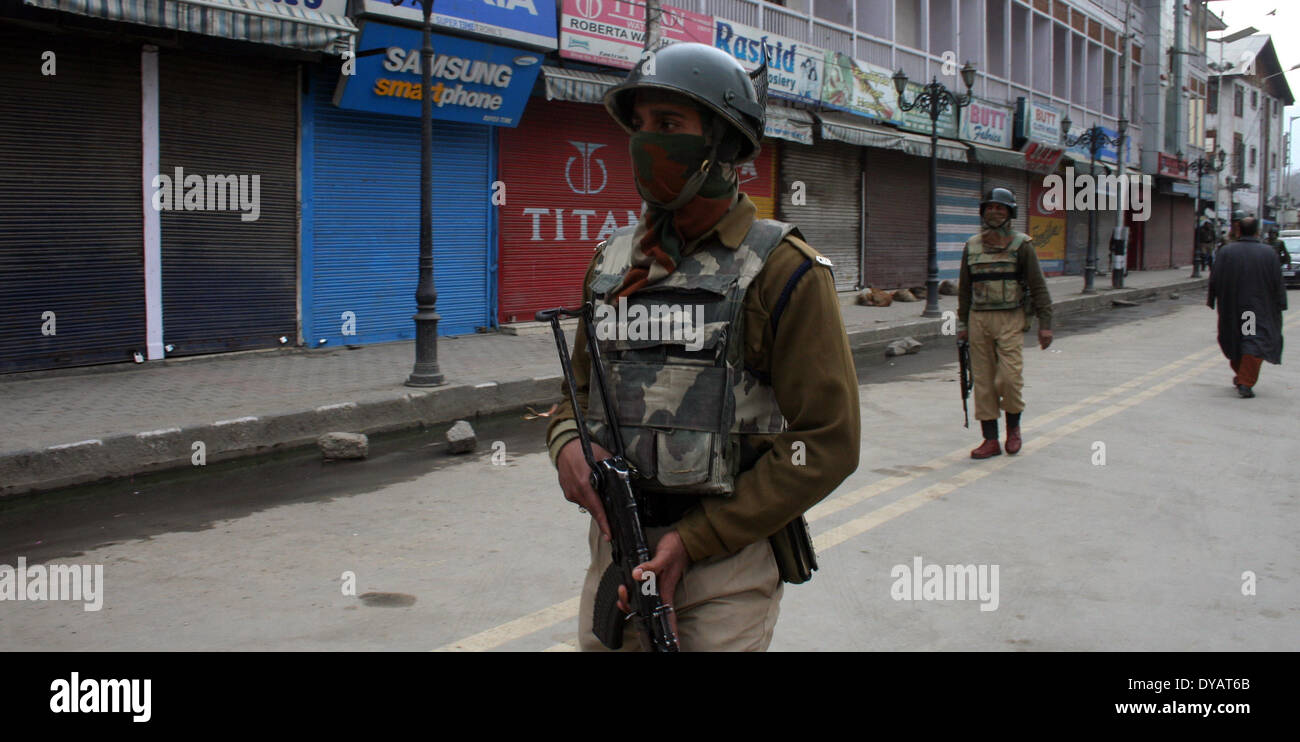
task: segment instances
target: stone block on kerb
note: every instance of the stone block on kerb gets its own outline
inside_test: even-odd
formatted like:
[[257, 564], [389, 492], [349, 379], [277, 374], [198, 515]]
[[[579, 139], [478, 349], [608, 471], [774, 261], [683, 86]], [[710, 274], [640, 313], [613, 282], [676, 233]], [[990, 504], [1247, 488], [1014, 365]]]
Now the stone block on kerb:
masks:
[[317, 440], [317, 444], [324, 458], [332, 460], [341, 459], [358, 459], [365, 458], [368, 453], [368, 439], [366, 434], [342, 432], [331, 432], [320, 436]]
[[446, 435], [449, 445], [449, 452], [455, 454], [472, 452], [476, 446], [476, 435], [470, 423], [464, 420], [459, 420], [447, 431]]

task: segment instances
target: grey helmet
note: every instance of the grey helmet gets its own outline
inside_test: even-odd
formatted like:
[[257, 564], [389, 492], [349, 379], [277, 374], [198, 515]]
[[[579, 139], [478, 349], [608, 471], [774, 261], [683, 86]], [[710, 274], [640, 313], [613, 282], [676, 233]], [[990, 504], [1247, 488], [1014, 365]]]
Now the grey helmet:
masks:
[[[684, 95], [706, 110], [715, 114], [716, 133], [714, 144], [718, 146], [718, 158], [724, 162], [744, 163], [758, 154], [763, 133], [766, 101], [766, 66], [761, 66], [753, 73], [747, 73], [737, 60], [714, 46], [691, 42], [672, 43], [654, 53], [652, 69], [646, 62], [638, 62], [625, 81], [612, 87], [604, 94], [604, 104], [611, 115], [628, 134], [634, 133], [631, 122], [635, 91], [640, 88], [655, 88]], [[654, 74], [646, 74], [649, 67]]]
[[980, 215], [983, 216], [985, 206], [992, 203], [1000, 204], [1008, 208], [1011, 220], [1017, 217], [1017, 207], [1014, 194], [1008, 189], [1000, 187], [995, 187], [989, 191], [988, 195], [980, 204]]

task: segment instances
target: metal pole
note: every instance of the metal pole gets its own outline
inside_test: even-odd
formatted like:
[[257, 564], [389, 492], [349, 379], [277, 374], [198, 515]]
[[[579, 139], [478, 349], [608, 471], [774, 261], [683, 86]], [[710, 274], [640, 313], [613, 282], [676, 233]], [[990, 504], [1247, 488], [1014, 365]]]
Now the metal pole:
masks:
[[[1126, 113], [1128, 57], [1130, 47], [1129, 22], [1131, 15], [1131, 0], [1126, 5], [1125, 26], [1120, 61], [1118, 123], [1120, 139], [1116, 146], [1116, 155], [1119, 176], [1127, 182], [1127, 176], [1125, 159], [1126, 141]], [[1112, 241], [1115, 248], [1112, 263], [1111, 279], [1113, 288], [1123, 288], [1126, 266], [1127, 230], [1125, 226], [1125, 199], [1119, 199], [1115, 236], [1122, 236], [1123, 242]], [[1121, 195], [1126, 195], [1127, 188], [1121, 190]]]
[[[1086, 255], [1085, 282], [1083, 294], [1095, 294], [1094, 282], [1096, 271], [1096, 248], [1094, 238], [1096, 215], [1095, 203], [1093, 208], [1089, 210], [1088, 227], [1088, 242]], [[1089, 173], [1095, 185], [1095, 160], [1099, 143], [1093, 135], [1089, 141], [1090, 155], [1090, 169]], [[1101, 132], [1094, 126], [1090, 133], [1094, 135]], [[1094, 186], [1094, 198], [1098, 195]]]
[[1193, 231], [1192, 235], [1193, 241], [1193, 270], [1191, 278], [1199, 278], [1201, 261], [1200, 246], [1198, 238], [1198, 224], [1200, 207], [1200, 201], [1199, 196], [1202, 176], [1202, 172], [1200, 168], [1200, 161], [1196, 162], [1197, 168], [1196, 192], [1194, 196]]
[[941, 316], [938, 303], [937, 223], [937, 120], [939, 113], [940, 100], [935, 79], [933, 84], [930, 106], [930, 115], [932, 123], [929, 177], [930, 182], [929, 197], [929, 238], [927, 256], [926, 306], [923, 312], [922, 317], [932, 318]]
[[661, 0], [646, 0], [646, 21], [643, 51], [654, 51], [658, 49], [661, 32]]
[[436, 311], [437, 296], [434, 277], [432, 233], [432, 81], [433, 51], [431, 37], [431, 16], [433, 0], [422, 0], [423, 18], [421, 58], [421, 81], [422, 125], [420, 187], [420, 230], [418, 263], [419, 275], [416, 293], [417, 312], [414, 316], [416, 327], [416, 358], [413, 370], [406, 382], [407, 386], [426, 387], [442, 385], [446, 382], [437, 362], [437, 325], [440, 318]]

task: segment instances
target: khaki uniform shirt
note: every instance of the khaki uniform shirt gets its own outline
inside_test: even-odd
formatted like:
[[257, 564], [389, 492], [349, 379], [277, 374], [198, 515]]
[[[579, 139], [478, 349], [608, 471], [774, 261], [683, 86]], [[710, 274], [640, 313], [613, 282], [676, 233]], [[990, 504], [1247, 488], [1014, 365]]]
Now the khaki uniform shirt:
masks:
[[[770, 316], [791, 276], [808, 258], [806, 245], [793, 235], [775, 249], [745, 295], [744, 363], [768, 376], [789, 429], [778, 435], [749, 435], [747, 442], [762, 453], [753, 467], [738, 474], [732, 497], [704, 497], [674, 526], [693, 561], [734, 552], [771, 535], [826, 496], [857, 467], [860, 444], [860, 416], [857, 379], [831, 272], [815, 262], [796, 284], [773, 335]], [[755, 205], [742, 193], [727, 214], [697, 244], [716, 240], [732, 250], [739, 246], [755, 218]], [[566, 400], [558, 409], [548, 429], [548, 445], [553, 463], [564, 445], [578, 437], [571, 404]], [[590, 365], [584, 332], [579, 327], [572, 352], [572, 366], [585, 414]], [[584, 279], [584, 301], [589, 301], [594, 258]], [[796, 442], [802, 442], [803, 462], [796, 465]]]
[[[1038, 317], [1040, 330], [1050, 330], [1052, 326], [1052, 301], [1032, 241], [1027, 234], [1017, 252], [1017, 271], [1024, 281], [1029, 295], [1027, 308], [1026, 329], [1028, 325], [1028, 315], [1032, 314]], [[958, 294], [958, 330], [967, 330], [972, 301], [971, 282], [967, 251], [963, 249], [960, 267]]]

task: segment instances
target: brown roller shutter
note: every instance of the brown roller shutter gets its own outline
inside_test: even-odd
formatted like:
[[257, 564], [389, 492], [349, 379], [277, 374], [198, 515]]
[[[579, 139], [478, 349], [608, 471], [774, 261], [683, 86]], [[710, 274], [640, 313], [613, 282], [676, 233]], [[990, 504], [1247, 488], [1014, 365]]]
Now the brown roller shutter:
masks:
[[877, 288], [911, 287], [924, 285], [927, 277], [929, 173], [927, 159], [893, 151], [874, 149], [867, 150], [867, 245], [864, 283]]
[[[783, 141], [779, 167], [780, 219], [796, 224], [809, 244], [833, 262], [833, 272], [837, 290], [846, 291], [856, 288], [860, 279], [859, 257], [861, 250], [861, 149], [855, 146], [835, 141], [821, 140], [814, 147]], [[795, 191], [791, 185], [797, 181], [804, 183], [804, 205], [794, 205], [791, 200]]]
[[[0, 222], [0, 373], [130, 360], [132, 351], [145, 351], [145, 305], [143, 271], [143, 190], [141, 185], [140, 48], [6, 27], [0, 29]], [[54, 75], [41, 74], [45, 51], [54, 52]]]
[[243, 221], [239, 210], [165, 211], [161, 214], [163, 317], [163, 340], [175, 348], [168, 353], [178, 355], [278, 346], [280, 337], [297, 340], [297, 74], [295, 65], [271, 59], [217, 58], [179, 52], [161, 52], [159, 63], [160, 172], [171, 177], [180, 166], [186, 175], [245, 175], [251, 190], [253, 174], [259, 176], [260, 198], [258, 219]]

